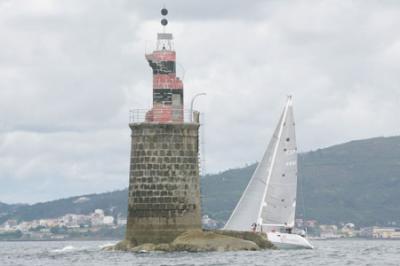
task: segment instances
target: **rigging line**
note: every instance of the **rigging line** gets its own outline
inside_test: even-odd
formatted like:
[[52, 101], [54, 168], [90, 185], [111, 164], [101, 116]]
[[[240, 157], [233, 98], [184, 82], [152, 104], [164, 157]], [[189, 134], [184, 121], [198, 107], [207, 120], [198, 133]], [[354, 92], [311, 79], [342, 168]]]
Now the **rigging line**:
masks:
[[263, 181], [263, 180], [259, 178], [255, 179], [264, 184], [265, 184], [267, 183]]
[[206, 166], [205, 147], [205, 113], [201, 113], [200, 116], [200, 169], [202, 172], [202, 176], [205, 176], [206, 174]]

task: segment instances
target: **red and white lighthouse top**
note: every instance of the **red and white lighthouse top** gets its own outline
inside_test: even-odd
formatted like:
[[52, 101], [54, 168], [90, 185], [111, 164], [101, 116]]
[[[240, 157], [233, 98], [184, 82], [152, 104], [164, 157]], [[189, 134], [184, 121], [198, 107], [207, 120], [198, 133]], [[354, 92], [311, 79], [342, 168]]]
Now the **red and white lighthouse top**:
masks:
[[172, 44], [173, 37], [171, 33], [158, 33], [157, 40], [157, 49], [150, 54], [146, 54], [145, 56], [149, 64], [153, 71], [153, 106], [146, 116], [146, 121], [151, 122], [168, 123], [173, 122], [171, 123], [183, 122], [183, 83], [176, 75], [176, 53], [173, 49]]

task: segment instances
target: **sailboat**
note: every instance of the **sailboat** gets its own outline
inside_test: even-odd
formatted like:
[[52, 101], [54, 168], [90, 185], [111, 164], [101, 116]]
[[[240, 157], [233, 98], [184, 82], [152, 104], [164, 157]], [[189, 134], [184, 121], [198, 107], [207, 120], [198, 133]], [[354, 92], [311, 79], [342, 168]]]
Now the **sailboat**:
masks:
[[287, 101], [271, 140], [263, 157], [255, 171], [239, 201], [225, 226], [223, 230], [244, 231], [253, 231], [266, 233], [269, 240], [277, 247], [281, 249], [312, 249], [313, 247], [304, 235], [294, 234], [296, 201], [297, 179], [297, 151], [295, 135], [295, 125], [293, 111], [293, 101], [292, 96], [288, 96]]

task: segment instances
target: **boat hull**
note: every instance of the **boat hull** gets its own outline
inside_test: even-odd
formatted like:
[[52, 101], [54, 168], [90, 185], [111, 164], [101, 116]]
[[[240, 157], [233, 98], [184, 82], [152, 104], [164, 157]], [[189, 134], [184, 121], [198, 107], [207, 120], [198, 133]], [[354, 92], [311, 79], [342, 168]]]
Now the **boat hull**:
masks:
[[313, 249], [313, 247], [309, 241], [305, 238], [299, 235], [295, 234], [282, 233], [268, 232], [267, 235], [269, 241], [275, 246], [279, 249]]

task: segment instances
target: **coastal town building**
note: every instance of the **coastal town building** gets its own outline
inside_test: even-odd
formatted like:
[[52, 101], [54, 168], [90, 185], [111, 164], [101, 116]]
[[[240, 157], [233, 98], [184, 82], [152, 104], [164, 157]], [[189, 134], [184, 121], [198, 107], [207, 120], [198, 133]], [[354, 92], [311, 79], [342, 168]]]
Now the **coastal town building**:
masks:
[[373, 226], [375, 227], [371, 227], [363, 228], [361, 229], [360, 236], [368, 238], [385, 239], [400, 239], [400, 228], [394, 227], [381, 227]]
[[[99, 228], [111, 228], [124, 227], [126, 223], [126, 218], [121, 217], [122, 223], [115, 225], [115, 221], [113, 216], [104, 215], [104, 211], [100, 209], [96, 209], [94, 212], [86, 215], [80, 214], [66, 214], [57, 218], [45, 219], [41, 219], [29, 221], [18, 221], [14, 219], [7, 220], [7, 221], [0, 225], [0, 237], [2, 232], [5, 233], [20, 232], [30, 238], [39, 239], [44, 239], [53, 238], [53, 232], [66, 231], [78, 233], [84, 233], [90, 230], [96, 230]], [[57, 228], [59, 230], [53, 230]]]

